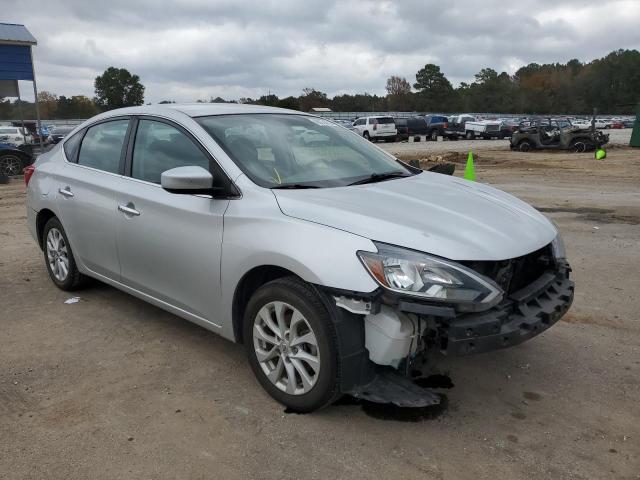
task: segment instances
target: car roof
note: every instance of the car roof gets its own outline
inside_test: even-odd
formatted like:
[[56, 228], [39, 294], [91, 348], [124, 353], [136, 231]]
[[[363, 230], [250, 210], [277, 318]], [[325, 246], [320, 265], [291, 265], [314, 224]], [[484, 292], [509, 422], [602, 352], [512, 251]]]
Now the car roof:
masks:
[[179, 112], [191, 117], [218, 115], [262, 113], [270, 113], [308, 115], [307, 113], [293, 110], [257, 105], [252, 105], [229, 103], [186, 103], [184, 104], [166, 104], [148, 105], [136, 107], [129, 107], [112, 110], [101, 115], [101, 117], [105, 117], [134, 114], [139, 115], [149, 114], [150, 115], [166, 115], [173, 116], [172, 113]]

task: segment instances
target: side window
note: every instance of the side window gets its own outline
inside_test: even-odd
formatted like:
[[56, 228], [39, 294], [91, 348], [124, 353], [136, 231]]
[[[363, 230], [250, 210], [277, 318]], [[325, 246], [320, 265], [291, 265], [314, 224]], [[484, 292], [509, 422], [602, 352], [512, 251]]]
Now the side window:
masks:
[[143, 119], [139, 121], [134, 144], [131, 177], [159, 184], [162, 172], [174, 168], [184, 166], [200, 166], [209, 171], [209, 158], [198, 148], [194, 142], [179, 130], [172, 126], [165, 123]]
[[75, 134], [64, 142], [63, 148], [68, 161], [75, 162], [78, 150], [80, 146], [80, 143], [82, 139], [82, 131]]
[[129, 122], [128, 118], [127, 120], [115, 120], [99, 124], [89, 128], [81, 143], [80, 151], [78, 159], [78, 164], [113, 173], [118, 173], [124, 143]]

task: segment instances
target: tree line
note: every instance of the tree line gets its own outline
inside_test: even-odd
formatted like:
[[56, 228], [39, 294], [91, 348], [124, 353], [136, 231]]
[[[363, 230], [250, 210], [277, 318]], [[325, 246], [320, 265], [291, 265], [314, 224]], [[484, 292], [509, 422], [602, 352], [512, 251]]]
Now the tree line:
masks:
[[[227, 102], [266, 105], [305, 111], [324, 106], [334, 111], [402, 111], [425, 112], [489, 112], [511, 114], [591, 114], [594, 108], [601, 113], [634, 113], [640, 101], [640, 51], [620, 49], [585, 64], [574, 58], [566, 63], [540, 64], [532, 63], [519, 69], [512, 75], [486, 67], [478, 72], [471, 83], [463, 82], [455, 88], [436, 64], [427, 64], [416, 73], [415, 83], [411, 84], [405, 77], [393, 76], [386, 81], [386, 95], [364, 93], [335, 95], [332, 99], [325, 93], [311, 87], [303, 89], [301, 95], [281, 98], [271, 93], [255, 99], [247, 98], [228, 100], [218, 97], [198, 102]], [[94, 84], [96, 95], [92, 100], [85, 96], [60, 96], [44, 91], [39, 94], [41, 116], [46, 119], [86, 118], [102, 111], [125, 106], [142, 105], [144, 101], [144, 88], [138, 76], [130, 73], [125, 69], [111, 67], [96, 78]], [[19, 117], [17, 100], [12, 102], [6, 99], [0, 101], [0, 118], [14, 119]], [[20, 105], [26, 118], [35, 118], [35, 111], [33, 103], [23, 101]], [[170, 99], [158, 103], [173, 103]]]

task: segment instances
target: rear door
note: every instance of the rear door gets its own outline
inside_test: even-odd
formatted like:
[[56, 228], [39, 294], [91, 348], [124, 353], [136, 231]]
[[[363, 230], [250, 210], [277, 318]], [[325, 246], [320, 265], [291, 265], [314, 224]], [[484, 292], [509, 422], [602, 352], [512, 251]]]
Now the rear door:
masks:
[[120, 274], [120, 270], [116, 245], [116, 206], [115, 191], [121, 188], [122, 181], [121, 170], [124, 165], [125, 148], [130, 118], [115, 118], [91, 126], [84, 132], [80, 132], [65, 142], [64, 149], [67, 160], [63, 166], [61, 174], [56, 177], [56, 201], [60, 212], [61, 220], [71, 244], [76, 259], [90, 271], [118, 281]]
[[180, 166], [200, 166], [212, 172], [215, 185], [223, 181], [221, 170], [207, 152], [186, 130], [174, 123], [151, 117], [139, 118], [131, 141], [127, 159], [127, 174], [123, 187], [117, 194], [118, 221], [117, 238], [123, 284], [196, 317], [195, 321], [206, 321], [215, 324], [215, 313], [218, 309], [220, 298], [220, 263], [223, 229], [223, 215], [229, 203], [229, 199], [201, 195], [168, 193], [160, 185], [161, 172]]

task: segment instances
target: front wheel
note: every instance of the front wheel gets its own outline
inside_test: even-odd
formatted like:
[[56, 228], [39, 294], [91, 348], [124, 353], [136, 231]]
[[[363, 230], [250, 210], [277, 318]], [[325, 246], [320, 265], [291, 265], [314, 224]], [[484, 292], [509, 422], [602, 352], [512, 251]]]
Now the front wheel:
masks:
[[329, 312], [311, 286], [294, 277], [287, 277], [269, 282], [258, 289], [250, 299], [245, 312], [243, 330], [244, 344], [251, 368], [264, 389], [277, 401], [297, 412], [310, 412], [328, 405], [340, 395], [338, 368], [338, 348], [335, 329]]
[[576, 153], [581, 153], [586, 152], [588, 148], [587, 143], [581, 140], [573, 140], [569, 146], [569, 150]]

